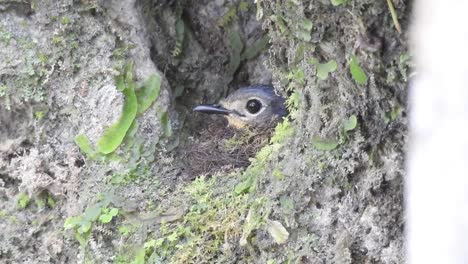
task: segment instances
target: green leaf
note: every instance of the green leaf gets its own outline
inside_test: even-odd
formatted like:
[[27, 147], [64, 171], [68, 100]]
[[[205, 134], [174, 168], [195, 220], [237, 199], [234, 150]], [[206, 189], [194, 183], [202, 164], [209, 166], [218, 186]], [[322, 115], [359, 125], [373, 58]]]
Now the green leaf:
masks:
[[232, 30], [229, 34], [229, 42], [231, 49], [231, 55], [230, 60], [228, 66], [228, 72], [230, 76], [233, 76], [234, 74], [237, 70], [240, 64], [241, 60], [241, 53], [244, 47], [241, 37], [238, 31], [234, 30]]
[[131, 264], [145, 264], [145, 256], [146, 252], [144, 248], [142, 248], [138, 250], [134, 260], [133, 260]]
[[301, 27], [306, 30], [310, 31], [313, 27], [313, 25], [312, 21], [308, 20], [310, 19], [303, 18], [301, 21]]
[[301, 61], [304, 59], [305, 47], [304, 42], [303, 44], [302, 42], [298, 44], [295, 54], [294, 59], [294, 65], [296, 65]]
[[92, 222], [96, 220], [97, 220], [101, 213], [101, 208], [107, 205], [103, 203], [99, 203], [92, 206], [87, 209], [86, 210], [83, 216], [84, 221], [88, 222]]
[[185, 24], [182, 18], [180, 16], [177, 20], [175, 27], [176, 32], [176, 36], [175, 40], [176, 40], [175, 46], [172, 52], [172, 55], [175, 57], [181, 54], [182, 52], [183, 45], [185, 34]]
[[81, 152], [85, 154], [88, 158], [93, 159], [95, 158], [96, 154], [96, 153], [91, 144], [91, 143], [86, 135], [82, 134], [78, 134], [80, 135], [75, 136], [74, 140], [76, 145], [78, 146]]
[[395, 106], [390, 113], [390, 117], [391, 121], [392, 121], [396, 120], [399, 115], [403, 112], [403, 108], [398, 105], [399, 106]]
[[117, 215], [119, 211], [118, 208], [111, 208], [109, 212], [109, 215], [113, 216], [112, 217]]
[[302, 40], [307, 42], [311, 40], [311, 36], [309, 31], [305, 30], [301, 30], [303, 29], [296, 31], [295, 33], [296, 37]]
[[172, 134], [172, 127], [169, 119], [168, 114], [167, 112], [163, 112], [160, 116], [160, 119], [161, 125], [163, 129], [163, 137], [169, 138]]
[[400, 116], [403, 111], [403, 108], [400, 106], [398, 105], [394, 107], [390, 111], [384, 114], [384, 119], [385, 123], [388, 123], [394, 121]]
[[76, 216], [74, 217], [69, 217], [65, 220], [64, 225], [64, 227], [66, 230], [75, 228], [75, 227], [80, 225], [83, 220], [81, 216]]
[[119, 91], [124, 91], [126, 87], [124, 76], [123, 74], [122, 74], [115, 77], [116, 86]]
[[83, 222], [85, 223], [81, 223], [81, 225], [77, 230], [78, 233], [82, 234], [86, 233], [91, 229], [92, 223], [93, 222]]
[[332, 150], [338, 147], [339, 143], [338, 141], [331, 139], [324, 139], [317, 136], [314, 136], [312, 139], [312, 143], [315, 148], [319, 150], [322, 150], [327, 151]]
[[118, 121], [113, 125], [107, 129], [98, 141], [96, 147], [97, 151], [104, 154], [109, 154], [116, 150], [117, 148], [122, 142], [128, 130], [132, 124], [136, 116], [138, 107], [137, 100], [135, 93], [133, 88], [127, 86], [127, 87], [123, 92], [125, 96], [125, 101], [123, 106], [122, 115]]
[[274, 221], [267, 219], [268, 231], [273, 238], [277, 244], [284, 244], [287, 240], [289, 236], [289, 234], [285, 227], [279, 222], [278, 221]]
[[276, 127], [275, 126], [275, 131], [273, 135], [270, 140], [270, 143], [275, 144], [281, 144], [289, 137], [294, 133], [294, 129], [290, 122], [286, 119], [284, 119], [283, 122], [278, 123]]
[[162, 245], [164, 242], [164, 238], [160, 238], [156, 240], [154, 239], [152, 239], [147, 242], [144, 243], [144, 248], [147, 249], [158, 247], [162, 246]]
[[295, 91], [287, 98], [286, 103], [287, 107], [290, 112], [297, 110], [300, 104], [300, 99], [298, 91]]
[[303, 69], [301, 68], [299, 68], [295, 70], [290, 72], [289, 73], [287, 77], [289, 78], [287, 79], [293, 80], [298, 83], [300, 84], [304, 84], [305, 82], [305, 74]]
[[348, 120], [346, 120], [343, 126], [345, 132], [351, 131], [355, 129], [357, 125], [357, 117], [355, 115], [351, 115]]
[[297, 25], [297, 27], [294, 33], [296, 37], [307, 42], [311, 40], [311, 31], [313, 27], [313, 23], [309, 19], [303, 18]]
[[255, 58], [257, 56], [268, 46], [269, 42], [269, 37], [266, 35], [265, 35], [262, 37], [254, 43], [253, 44], [252, 46], [248, 47], [246, 47], [245, 51], [242, 53], [241, 60], [247, 59], [248, 60]]
[[237, 184], [234, 190], [237, 195], [238, 195], [249, 192], [251, 188], [252, 188], [256, 178], [254, 175], [249, 175], [249, 177], [241, 183]]
[[138, 132], [139, 124], [137, 119], [135, 119], [131, 125], [129, 129], [128, 129], [123, 142], [124, 142], [126, 149], [126, 151], [130, 151], [129, 150], [135, 143], [136, 139], [136, 133]]
[[366, 74], [362, 68], [360, 67], [359, 62], [356, 56], [354, 55], [352, 55], [349, 63], [350, 69], [351, 74], [353, 78], [356, 82], [358, 84], [364, 85], [367, 84], [368, 80], [368, 78]]
[[338, 6], [343, 4], [346, 3], [347, 0], [331, 0], [331, 4], [334, 6]]
[[104, 214], [99, 216], [99, 221], [104, 224], [109, 223], [113, 218], [113, 216], [109, 214]]
[[321, 80], [326, 80], [328, 77], [329, 73], [334, 72], [337, 68], [337, 64], [335, 60], [331, 60], [326, 63], [322, 64], [318, 63], [316, 65], [317, 73], [317, 77]]
[[133, 78], [133, 62], [129, 61], [131, 62], [126, 63], [126, 65], [124, 67], [124, 78], [126, 86], [127, 89], [130, 85], [130, 84], [134, 83]]
[[138, 106], [138, 114], [141, 114], [147, 110], [151, 105], [158, 97], [160, 92], [161, 81], [161, 77], [157, 74], [153, 74], [148, 78], [144, 84], [139, 90], [135, 92], [137, 98]]
[[88, 243], [90, 234], [88, 233], [81, 233], [75, 232], [75, 238], [78, 242], [79, 240], [80, 245], [84, 246], [85, 245]]

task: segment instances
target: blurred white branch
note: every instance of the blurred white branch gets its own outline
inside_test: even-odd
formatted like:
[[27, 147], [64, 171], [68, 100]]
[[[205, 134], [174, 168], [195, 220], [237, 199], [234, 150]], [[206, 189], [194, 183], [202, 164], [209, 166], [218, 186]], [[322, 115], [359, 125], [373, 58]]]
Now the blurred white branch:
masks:
[[417, 0], [415, 4], [415, 13], [412, 31], [412, 51], [415, 56], [417, 74], [411, 86], [410, 97], [410, 148], [408, 156], [408, 177], [406, 183], [407, 215], [408, 263], [412, 264], [447, 263], [468, 263], [468, 11], [468, 0]]

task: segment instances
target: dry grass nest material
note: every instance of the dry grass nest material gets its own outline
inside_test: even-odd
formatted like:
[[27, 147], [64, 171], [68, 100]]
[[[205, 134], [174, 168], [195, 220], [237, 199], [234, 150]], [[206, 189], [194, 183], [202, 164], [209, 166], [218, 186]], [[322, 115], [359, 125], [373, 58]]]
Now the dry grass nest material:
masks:
[[228, 172], [237, 168], [245, 168], [250, 164], [250, 160], [261, 148], [267, 144], [274, 129], [255, 129], [251, 128], [242, 130], [237, 130], [233, 128], [227, 127], [225, 122], [215, 122], [201, 129], [199, 134], [191, 145], [187, 149], [186, 155], [187, 167], [187, 171], [189, 178], [193, 179], [201, 175], [211, 175], [219, 171]]

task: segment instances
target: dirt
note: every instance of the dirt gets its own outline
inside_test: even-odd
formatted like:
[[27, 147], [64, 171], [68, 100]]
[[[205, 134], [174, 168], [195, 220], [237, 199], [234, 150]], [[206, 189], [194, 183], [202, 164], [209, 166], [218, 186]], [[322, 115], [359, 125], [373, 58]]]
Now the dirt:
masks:
[[[396, 32], [386, 1], [354, 0], [334, 7], [329, 0], [303, 1], [240, 1], [102, 0], [0, 1], [0, 175], [0, 263], [404, 263], [403, 179], [407, 135], [406, 100], [410, 61], [407, 40], [410, 1], [394, 1], [403, 32]], [[243, 149], [242, 144], [231, 137], [243, 133], [229, 129], [221, 119], [192, 113], [195, 104], [216, 102], [237, 88], [247, 85], [272, 83], [278, 92], [289, 99], [290, 115], [283, 125], [277, 128], [270, 143], [260, 142], [263, 148]], [[159, 96], [144, 113], [140, 114], [114, 154], [93, 159], [76, 145], [75, 136], [85, 134], [94, 147], [108, 127], [119, 120], [126, 97], [117, 89], [116, 78], [130, 60], [134, 65], [134, 79], [137, 86], [153, 75], [162, 76]], [[239, 164], [228, 155], [216, 166], [209, 165], [211, 155], [193, 163], [193, 153], [212, 149], [211, 143], [222, 149], [226, 142], [237, 143], [235, 153], [246, 153]], [[350, 65], [354, 54], [368, 81], [362, 85], [350, 72]], [[337, 67], [323, 79], [318, 77], [318, 66], [335, 59]], [[223, 140], [208, 136], [214, 128]], [[268, 45], [261, 45], [262, 37], [268, 37]]]

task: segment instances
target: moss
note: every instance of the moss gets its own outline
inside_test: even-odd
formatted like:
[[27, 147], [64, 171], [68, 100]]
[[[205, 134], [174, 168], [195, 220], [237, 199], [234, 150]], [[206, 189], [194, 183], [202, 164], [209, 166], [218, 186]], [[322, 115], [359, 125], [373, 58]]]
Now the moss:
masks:
[[[220, 189], [216, 186], [217, 178], [206, 179], [205, 177], [199, 177], [191, 184], [184, 188], [189, 204], [189, 209], [180, 222], [174, 223], [163, 223], [156, 236], [146, 242], [144, 246], [148, 262], [158, 260], [170, 263], [192, 263], [213, 262], [222, 263], [222, 257], [226, 260], [232, 259], [233, 250], [239, 243], [239, 239], [244, 235], [247, 240], [253, 229], [258, 228], [260, 222], [265, 216], [264, 210], [259, 209], [265, 204], [264, 199], [249, 200], [249, 195], [236, 195], [230, 191], [217, 193]], [[249, 210], [255, 215], [255, 223], [249, 232], [245, 233], [246, 215]]]
[[260, 150], [252, 161], [251, 165], [246, 169], [242, 176], [244, 180], [236, 186], [234, 191], [238, 194], [254, 191], [257, 177], [262, 173], [266, 171], [267, 162], [272, 154], [278, 152], [281, 148], [285, 140], [293, 135], [294, 130], [289, 121], [286, 119], [277, 125], [274, 133], [270, 140], [269, 144], [265, 146]]
[[31, 200], [29, 196], [28, 195], [24, 193], [20, 193], [18, 196], [17, 201], [17, 208], [20, 209], [25, 209], [29, 204]]
[[66, 25], [70, 24], [71, 21], [69, 17], [67, 16], [63, 16], [61, 19], [61, 23], [62, 25]]
[[45, 115], [44, 111], [36, 111], [35, 113], [34, 111], [34, 116], [36, 120], [41, 120], [44, 116]]
[[7, 211], [5, 210], [1, 210], [0, 213], [0, 218], [1, 218], [5, 219], [7, 215]]
[[28, 37], [17, 36], [18, 33], [6, 31], [0, 27], [0, 39], [5, 41], [13, 38], [20, 45], [10, 46], [6, 46], [0, 41], [0, 48], [11, 49], [6, 58], [3, 58], [3, 61], [18, 60], [14, 56], [17, 54], [23, 54], [21, 64], [16, 68], [20, 71], [15, 70], [14, 72], [16, 73], [2, 80], [3, 82], [0, 86], [8, 88], [3, 96], [0, 93], [0, 97], [5, 97], [7, 101], [7, 107], [9, 108], [11, 104], [24, 101], [28, 101], [39, 102], [43, 101], [46, 95], [46, 90], [42, 82], [50, 70], [50, 65], [45, 63], [45, 54], [34, 40]]

